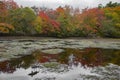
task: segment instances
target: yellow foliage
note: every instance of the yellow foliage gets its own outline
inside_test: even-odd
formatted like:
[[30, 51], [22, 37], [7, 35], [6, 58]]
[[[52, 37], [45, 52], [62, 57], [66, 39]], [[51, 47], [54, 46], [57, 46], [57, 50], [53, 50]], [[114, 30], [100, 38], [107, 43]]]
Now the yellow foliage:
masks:
[[5, 33], [9, 33], [9, 30], [6, 28], [0, 26], [0, 32]]
[[116, 26], [118, 28], [120, 28], [120, 23], [117, 23]]
[[41, 32], [42, 24], [43, 23], [41, 17], [38, 16], [35, 20], [34, 23], [36, 31], [40, 33]]
[[5, 33], [9, 33], [9, 30], [14, 30], [14, 27], [12, 25], [5, 23], [0, 23], [0, 32]]

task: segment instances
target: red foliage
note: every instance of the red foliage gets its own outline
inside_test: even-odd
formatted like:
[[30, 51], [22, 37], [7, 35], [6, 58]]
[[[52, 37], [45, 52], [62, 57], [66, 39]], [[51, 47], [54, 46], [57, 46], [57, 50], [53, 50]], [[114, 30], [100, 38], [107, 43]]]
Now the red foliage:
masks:
[[51, 20], [51, 24], [56, 28], [59, 28], [60, 24], [60, 23], [54, 20]]
[[15, 9], [19, 7], [17, 4], [14, 0], [5, 0], [3, 1], [7, 9]]
[[7, 0], [6, 3], [8, 9], [14, 9], [18, 8], [18, 7], [17, 3], [13, 0]]
[[38, 15], [39, 16], [45, 21], [49, 24], [49, 23], [52, 24], [52, 25], [55, 29], [59, 29], [60, 23], [50, 18], [44, 11], [40, 11]]
[[47, 21], [51, 20], [50, 19], [48, 15], [43, 11], [40, 11], [38, 15], [39, 16], [43, 19]]
[[0, 1], [0, 16], [3, 17], [7, 16], [8, 12], [8, 10], [13, 9], [19, 8], [19, 7], [16, 2], [15, 2], [12, 0], [2, 0], [4, 1]]
[[53, 55], [49, 54], [42, 54], [40, 58], [38, 58], [38, 61], [41, 63], [49, 62], [51, 59], [57, 59], [58, 57], [58, 55], [56, 54], [51, 54]]
[[3, 61], [5, 62], [0, 62], [0, 71], [9, 73], [13, 73], [15, 71], [15, 67], [10, 66], [9, 62], [7, 61]]
[[6, 4], [5, 3], [1, 1], [0, 4], [0, 16], [4, 17], [4, 16], [8, 15], [7, 14]]

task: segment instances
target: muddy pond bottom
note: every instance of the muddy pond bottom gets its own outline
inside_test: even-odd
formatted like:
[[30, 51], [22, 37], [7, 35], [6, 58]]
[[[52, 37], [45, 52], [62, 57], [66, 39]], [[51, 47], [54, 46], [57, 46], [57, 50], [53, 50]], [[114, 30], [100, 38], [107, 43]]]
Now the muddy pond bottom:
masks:
[[111, 49], [93, 48], [76, 49], [70, 48], [56, 48], [52, 49], [42, 49], [40, 50], [38, 49], [31, 52], [33, 53], [16, 58], [12, 58], [8, 60], [1, 61], [0, 64], [0, 80], [120, 80], [120, 50], [118, 49]]

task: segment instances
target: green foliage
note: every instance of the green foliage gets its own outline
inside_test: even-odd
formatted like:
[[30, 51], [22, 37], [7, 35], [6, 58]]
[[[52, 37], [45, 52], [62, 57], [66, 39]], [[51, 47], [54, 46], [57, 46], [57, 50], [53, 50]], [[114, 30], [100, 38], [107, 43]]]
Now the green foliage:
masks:
[[77, 25], [74, 25], [72, 21], [73, 21], [72, 18], [73, 20], [73, 16], [71, 14], [71, 8], [69, 6], [65, 6], [64, 8], [59, 7], [57, 10], [58, 13], [59, 11], [59, 14], [57, 18], [57, 20], [60, 24], [60, 30], [57, 34], [57, 37], [64, 37], [75, 36], [75, 34], [74, 34], [76, 31], [75, 32], [76, 28], [75, 26]]
[[113, 8], [104, 8], [104, 10], [106, 18], [103, 22], [103, 26], [101, 31], [104, 31], [100, 33], [104, 34], [104, 36], [112, 37], [116, 37], [120, 38], [120, 7], [115, 7]]
[[112, 1], [108, 2], [110, 3], [107, 3], [105, 7], [115, 7], [120, 6], [120, 3], [114, 2], [116, 3], [112, 3]]
[[69, 22], [67, 18], [66, 19], [65, 15], [60, 16], [58, 18], [59, 23], [60, 21], [60, 32], [58, 33], [58, 37], [62, 37], [69, 36], [67, 29], [68, 25], [69, 27]]
[[120, 36], [120, 32], [114, 27], [114, 23], [111, 21], [106, 21], [108, 20], [104, 21], [103, 21], [102, 25], [103, 23], [103, 27], [101, 27], [100, 31], [99, 29], [101, 36], [106, 37], [120, 37], [119, 34]]
[[10, 10], [9, 13], [8, 18], [9, 16], [8, 22], [13, 25], [14, 25], [15, 29], [15, 33], [20, 34], [24, 34], [22, 35], [29, 34], [34, 34], [34, 30], [35, 32], [33, 22], [36, 18], [35, 14], [34, 13], [30, 8], [26, 7], [24, 8], [19, 8], [15, 10]]

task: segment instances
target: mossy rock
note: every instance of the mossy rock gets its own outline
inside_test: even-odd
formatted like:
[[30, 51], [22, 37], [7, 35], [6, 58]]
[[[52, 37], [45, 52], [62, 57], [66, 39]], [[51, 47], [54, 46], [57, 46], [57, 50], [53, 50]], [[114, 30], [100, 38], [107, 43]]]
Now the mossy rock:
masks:
[[49, 54], [58, 54], [64, 52], [64, 50], [62, 49], [48, 49], [44, 50], [41, 50], [41, 52]]
[[57, 68], [59, 64], [56, 62], [46, 62], [48, 63], [44, 63], [43, 66], [47, 68]]

